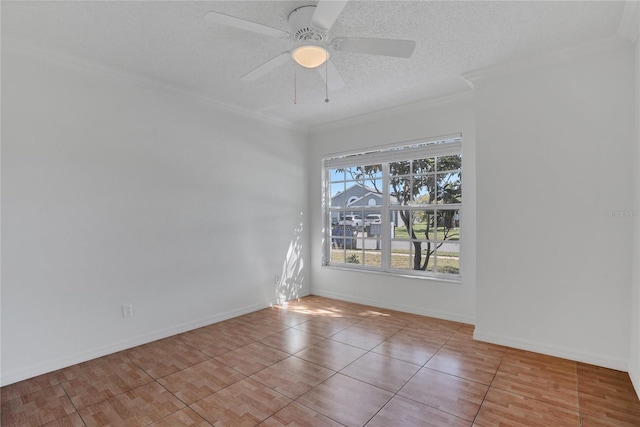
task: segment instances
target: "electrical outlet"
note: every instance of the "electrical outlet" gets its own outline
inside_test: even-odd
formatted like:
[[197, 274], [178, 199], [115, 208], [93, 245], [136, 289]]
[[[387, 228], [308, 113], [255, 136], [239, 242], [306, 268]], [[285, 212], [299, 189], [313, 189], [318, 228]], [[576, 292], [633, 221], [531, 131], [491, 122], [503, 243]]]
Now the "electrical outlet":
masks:
[[275, 284], [279, 284], [280, 280], [280, 275], [276, 274], [275, 275], [274, 280], [275, 278]]
[[122, 317], [125, 318], [132, 317], [133, 315], [133, 309], [132, 304], [123, 304], [122, 307]]

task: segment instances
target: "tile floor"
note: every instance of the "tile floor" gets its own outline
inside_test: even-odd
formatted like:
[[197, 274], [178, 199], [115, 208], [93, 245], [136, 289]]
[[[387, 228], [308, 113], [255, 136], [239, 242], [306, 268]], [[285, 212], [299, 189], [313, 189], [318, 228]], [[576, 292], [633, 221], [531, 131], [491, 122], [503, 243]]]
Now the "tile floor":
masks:
[[472, 340], [473, 326], [328, 299], [310, 295], [284, 307], [274, 307], [87, 362], [2, 388], [2, 426], [167, 426], [429, 426], [640, 426], [640, 404], [626, 373]]

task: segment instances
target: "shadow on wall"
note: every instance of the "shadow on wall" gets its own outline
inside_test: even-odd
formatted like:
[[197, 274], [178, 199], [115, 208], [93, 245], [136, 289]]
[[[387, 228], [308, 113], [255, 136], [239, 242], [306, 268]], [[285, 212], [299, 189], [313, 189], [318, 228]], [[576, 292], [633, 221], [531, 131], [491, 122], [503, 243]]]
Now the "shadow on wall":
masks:
[[293, 236], [284, 261], [282, 271], [276, 286], [276, 304], [281, 304], [291, 300], [298, 299], [301, 291], [304, 278], [302, 273], [304, 265], [303, 264], [302, 244], [303, 240], [303, 230], [302, 213], [300, 214], [301, 220], [294, 230]]

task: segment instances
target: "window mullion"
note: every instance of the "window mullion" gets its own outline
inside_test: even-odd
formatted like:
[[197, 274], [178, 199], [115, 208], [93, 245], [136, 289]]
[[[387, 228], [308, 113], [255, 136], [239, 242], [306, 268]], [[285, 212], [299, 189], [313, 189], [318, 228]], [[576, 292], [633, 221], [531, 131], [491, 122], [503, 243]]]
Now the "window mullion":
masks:
[[327, 266], [330, 262], [332, 245], [332, 237], [331, 228], [332, 230], [331, 217], [332, 213], [330, 208], [331, 204], [331, 179], [329, 169], [323, 167], [323, 204], [322, 208], [323, 214], [324, 244], [324, 249], [322, 259], [322, 264]]
[[391, 267], [391, 228], [390, 205], [390, 192], [389, 163], [382, 163], [382, 184], [383, 192], [381, 219], [381, 266], [384, 271], [388, 271]]

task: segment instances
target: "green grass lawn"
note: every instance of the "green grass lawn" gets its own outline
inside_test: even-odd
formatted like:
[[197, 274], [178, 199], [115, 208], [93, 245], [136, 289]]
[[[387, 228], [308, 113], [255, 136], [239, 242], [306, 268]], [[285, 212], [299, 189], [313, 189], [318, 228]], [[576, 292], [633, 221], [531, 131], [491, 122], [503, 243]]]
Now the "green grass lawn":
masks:
[[[432, 239], [436, 238], [439, 239], [443, 239], [446, 231], [447, 240], [455, 241], [459, 240], [459, 228], [452, 228], [447, 230], [445, 227], [437, 227], [437, 234], [435, 233], [433, 228], [430, 230], [428, 238]], [[426, 224], [422, 223], [418, 223], [413, 225], [413, 229], [416, 236], [419, 239], [425, 238]], [[395, 239], [409, 239], [409, 234], [405, 226], [402, 225], [395, 228]]]
[[[380, 251], [368, 250], [364, 252], [364, 265], [362, 258], [363, 254], [361, 250], [346, 250], [346, 256], [344, 250], [340, 249], [332, 249], [331, 256], [333, 264], [356, 264], [374, 267], [381, 267], [381, 255]], [[455, 253], [443, 253], [438, 255], [437, 264], [437, 271], [449, 274], [459, 274], [459, 254]], [[399, 251], [394, 251], [391, 256], [391, 268], [401, 270], [412, 270], [413, 264], [413, 258], [406, 253]], [[432, 256], [426, 271], [433, 271], [434, 263]]]

